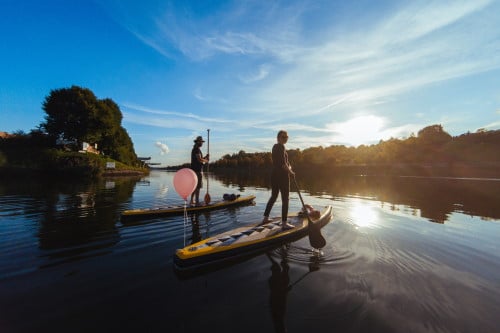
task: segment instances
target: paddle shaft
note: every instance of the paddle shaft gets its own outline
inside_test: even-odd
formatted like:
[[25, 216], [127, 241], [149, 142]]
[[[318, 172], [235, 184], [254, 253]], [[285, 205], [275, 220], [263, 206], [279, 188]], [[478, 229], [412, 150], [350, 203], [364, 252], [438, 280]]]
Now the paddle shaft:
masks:
[[[209, 164], [210, 162], [208, 160], [207, 165], [207, 192], [204, 198], [205, 203], [208, 204], [211, 202], [211, 198], [209, 192], [209, 174], [208, 176], [209, 170]], [[207, 155], [209, 155], [210, 143], [210, 129], [207, 129]]]
[[[210, 151], [210, 129], [207, 129], [207, 155], [209, 155]], [[207, 163], [207, 174], [209, 171], [209, 160]], [[207, 180], [207, 191], [208, 189], [208, 178]]]
[[309, 228], [312, 224], [312, 222], [309, 215], [308, 211], [306, 207], [303, 199], [298, 185], [294, 174], [293, 176], [294, 184], [295, 184], [297, 191], [298, 194], [304, 210], [305, 215], [306, 214], [308, 220]]

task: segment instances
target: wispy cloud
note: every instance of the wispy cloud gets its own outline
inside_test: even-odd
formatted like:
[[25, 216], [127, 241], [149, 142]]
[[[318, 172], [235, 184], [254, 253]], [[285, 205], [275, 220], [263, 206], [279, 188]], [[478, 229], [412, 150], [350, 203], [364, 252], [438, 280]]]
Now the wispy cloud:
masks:
[[240, 75], [240, 79], [242, 82], [247, 84], [259, 81], [265, 79], [269, 74], [272, 66], [268, 64], [263, 64], [258, 67], [257, 72], [247, 75]]
[[[301, 52], [294, 60], [294, 65], [280, 77], [274, 79], [272, 84], [261, 90], [258, 103], [264, 102], [285, 113], [302, 107], [319, 112], [330, 112], [341, 103], [353, 107], [376, 103], [391, 96], [397, 96], [434, 83], [466, 76], [500, 67], [500, 52], [490, 52], [498, 47], [498, 31], [492, 24], [483, 22], [479, 15], [472, 17], [476, 12], [488, 6], [489, 1], [463, 3], [457, 2], [447, 3], [445, 11], [440, 1], [421, 7], [416, 13], [416, 8], [405, 8], [393, 14], [392, 19], [370, 28], [361, 35], [357, 32], [351, 35], [337, 36], [333, 35], [330, 42], [317, 45]], [[410, 14], [414, 22], [410, 30], [407, 20]], [[440, 13], [440, 19], [436, 21], [436, 13]], [[481, 34], [477, 35], [479, 29]]]
[[212, 118], [204, 117], [191, 113], [186, 113], [170, 111], [160, 110], [151, 108], [144, 106], [133, 104], [126, 103], [122, 105], [127, 109], [154, 115], [158, 115], [168, 117], [173, 117], [176, 119], [183, 118], [205, 123], [205, 122], [214, 123], [218, 123], [227, 124], [232, 122], [226, 119], [220, 118]]
[[[209, 126], [221, 132], [260, 130], [269, 133], [284, 128], [301, 134], [291, 144], [302, 147], [318, 144], [352, 143], [356, 144], [407, 135], [421, 128], [410, 120], [401, 121], [387, 118], [388, 113], [398, 113], [398, 119], [405, 119], [400, 114], [406, 112], [423, 122], [435, 118], [426, 110], [416, 110], [409, 105], [406, 110], [391, 110], [391, 105], [398, 101], [405, 101], [412, 93], [450, 81], [489, 71], [500, 69], [500, 32], [497, 26], [500, 18], [498, 3], [492, 0], [460, 1], [419, 1], [395, 3], [366, 16], [370, 19], [358, 26], [351, 26], [350, 21], [329, 19], [335, 12], [325, 3], [317, 6], [310, 2], [226, 2], [208, 15], [192, 8], [196, 3], [181, 5], [172, 3], [160, 8], [138, 9], [137, 16], [122, 20], [123, 24], [142, 42], [168, 58], [177, 57], [176, 61], [185, 61], [194, 68], [196, 87], [191, 93], [195, 101], [206, 107], [198, 113], [165, 111], [131, 104], [127, 105], [126, 121], [165, 128], [183, 128], [192, 131]], [[349, 139], [345, 130], [351, 126], [360, 127], [359, 119], [371, 120], [371, 127]], [[269, 139], [245, 138], [246, 150], [256, 149], [269, 143]], [[497, 122], [491, 122], [491, 127], [499, 126]], [[219, 110], [213, 114], [206, 110]], [[310, 20], [315, 14], [318, 20]]]
[[493, 122], [485, 125], [484, 128], [491, 130], [497, 128], [499, 128], [500, 126], [500, 121], [496, 121], [498, 122]]
[[[268, 105], [276, 112], [304, 111], [313, 112], [329, 111], [341, 101], [345, 103], [376, 103], [388, 96], [398, 95], [432, 83], [456, 78], [500, 67], [500, 51], [497, 56], [490, 57], [496, 47], [498, 51], [498, 29], [485, 23], [476, 13], [486, 8], [493, 1], [487, 0], [472, 1], [449, 1], [413, 2], [382, 14], [379, 22], [348, 34], [338, 35], [335, 24], [321, 28], [323, 38], [305, 47], [304, 40], [315, 40], [310, 31], [301, 29], [301, 21], [307, 8], [301, 1], [282, 7], [275, 3], [260, 4], [238, 3], [229, 4], [215, 17], [196, 17], [190, 12], [181, 20], [177, 14], [175, 6], [168, 6], [161, 12], [151, 10], [146, 13], [156, 13], [151, 19], [155, 27], [142, 28], [139, 24], [127, 21], [128, 28], [142, 41], [161, 53], [170, 56], [172, 46], [192, 60], [199, 61], [219, 55], [243, 56], [252, 63], [257, 59], [268, 59], [268, 63], [259, 66], [256, 72], [249, 68], [245, 72], [235, 73], [244, 84], [261, 81], [269, 76], [271, 66], [283, 66], [280, 70], [274, 71], [271, 82], [262, 84], [251, 98], [252, 104]], [[226, 71], [242, 70], [229, 65]], [[203, 100], [202, 94], [194, 94], [198, 99]]]

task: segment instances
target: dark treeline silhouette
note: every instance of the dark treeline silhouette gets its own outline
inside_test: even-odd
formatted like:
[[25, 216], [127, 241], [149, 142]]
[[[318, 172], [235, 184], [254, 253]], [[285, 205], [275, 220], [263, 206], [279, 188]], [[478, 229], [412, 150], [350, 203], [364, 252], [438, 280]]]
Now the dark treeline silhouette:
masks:
[[[500, 177], [500, 130], [489, 131], [481, 129], [474, 133], [468, 133], [453, 137], [445, 131], [441, 125], [431, 125], [420, 130], [416, 136], [412, 134], [409, 138], [401, 139], [392, 138], [386, 141], [382, 140], [377, 144], [367, 146], [349, 147], [342, 145], [334, 145], [327, 147], [313, 147], [302, 150], [298, 149], [288, 151], [290, 161], [296, 171], [339, 172], [344, 172], [356, 174], [389, 174], [412, 175], [451, 176], [467, 176]], [[238, 169], [244, 171], [256, 171], [269, 169], [272, 161], [270, 152], [250, 153], [242, 151], [235, 154], [227, 154], [210, 165], [210, 170], [217, 171]]]

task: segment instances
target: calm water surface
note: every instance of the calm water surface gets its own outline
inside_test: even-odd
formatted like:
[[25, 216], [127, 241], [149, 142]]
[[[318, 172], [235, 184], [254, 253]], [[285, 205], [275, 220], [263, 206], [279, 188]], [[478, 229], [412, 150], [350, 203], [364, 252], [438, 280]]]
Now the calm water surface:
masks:
[[[210, 175], [209, 191], [213, 201], [226, 193], [257, 195], [256, 205], [217, 211], [192, 217], [195, 227], [181, 216], [147, 219], [132, 223], [121, 223], [120, 214], [124, 209], [154, 207], [183, 203], [172, 186], [173, 173], [153, 172], [150, 176], [138, 179], [109, 179], [90, 184], [56, 183], [38, 179], [0, 180], [0, 332], [234, 332], [359, 332], [499, 332], [500, 293], [500, 179], [455, 179], [415, 177], [331, 177], [327, 179], [299, 179], [305, 201], [318, 207], [329, 205], [334, 206], [334, 218], [322, 231], [328, 243], [319, 258], [313, 254], [306, 238], [228, 267], [187, 278], [179, 278], [173, 270], [172, 257], [174, 250], [192, 241], [254, 222], [260, 219], [270, 192], [265, 180], [260, 178]], [[291, 211], [300, 210], [299, 197], [294, 193], [291, 198]], [[278, 216], [281, 205], [279, 199], [272, 213]]]

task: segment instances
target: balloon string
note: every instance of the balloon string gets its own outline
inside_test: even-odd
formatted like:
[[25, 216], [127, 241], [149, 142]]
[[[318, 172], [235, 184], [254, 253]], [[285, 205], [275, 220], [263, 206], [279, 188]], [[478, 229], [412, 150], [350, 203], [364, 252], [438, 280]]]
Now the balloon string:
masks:
[[187, 199], [185, 199], [184, 204], [184, 248], [186, 245], [186, 230], [188, 221], [187, 206]]

